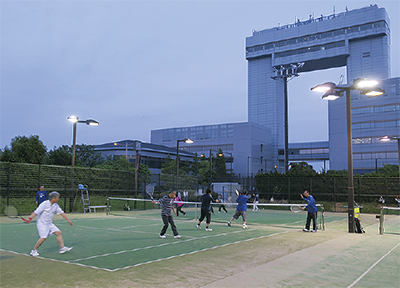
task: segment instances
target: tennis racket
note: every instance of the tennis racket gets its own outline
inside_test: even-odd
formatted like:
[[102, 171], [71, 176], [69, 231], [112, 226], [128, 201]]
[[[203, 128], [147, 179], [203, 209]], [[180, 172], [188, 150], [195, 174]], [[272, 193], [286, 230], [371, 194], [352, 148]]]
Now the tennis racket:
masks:
[[294, 213], [297, 213], [301, 211], [301, 206], [299, 205], [294, 205], [290, 206], [290, 210]]
[[235, 189], [235, 192], [238, 197], [240, 193], [238, 189]]
[[154, 200], [153, 196], [151, 194], [147, 193], [151, 199], [152, 200]]
[[27, 220], [19, 216], [19, 213], [16, 207], [11, 205], [7, 205], [4, 209], [4, 214], [10, 218], [19, 218], [23, 220], [23, 221], [27, 221]]

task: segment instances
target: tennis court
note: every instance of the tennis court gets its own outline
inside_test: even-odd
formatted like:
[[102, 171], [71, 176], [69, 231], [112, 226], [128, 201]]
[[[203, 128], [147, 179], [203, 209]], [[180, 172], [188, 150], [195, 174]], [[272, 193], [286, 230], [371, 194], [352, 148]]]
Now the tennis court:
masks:
[[[267, 209], [256, 212], [248, 211], [248, 228], [243, 230], [241, 219], [234, 221], [231, 228], [226, 225], [234, 211], [234, 207], [228, 207], [228, 213], [219, 213], [217, 204], [212, 218], [211, 232], [204, 231], [205, 222], [200, 230], [195, 228], [196, 209], [192, 207], [186, 208], [187, 216], [173, 217], [182, 239], [173, 239], [172, 231], [168, 228], [166, 240], [159, 238], [162, 223], [159, 209], [123, 211], [107, 216], [103, 213], [68, 215], [75, 225], [71, 227], [62, 217], [55, 217], [55, 224], [62, 230], [65, 244], [74, 247], [69, 253], [59, 254], [57, 242], [53, 235], [39, 249], [40, 256], [36, 258], [28, 255], [38, 238], [35, 223], [26, 224], [14, 219], [1, 218], [1, 287], [124, 287], [140, 285], [144, 287], [288, 287], [354, 287], [389, 287], [398, 287], [400, 250], [398, 234], [378, 235], [378, 222], [373, 215], [361, 215], [362, 222], [367, 234], [347, 234], [347, 213], [325, 213], [324, 218], [326, 230], [315, 233], [303, 233], [306, 212], [274, 211]], [[54, 274], [54, 279], [43, 279], [43, 271]], [[392, 225], [399, 225], [396, 217]], [[20, 274], [21, 269], [27, 273]]]

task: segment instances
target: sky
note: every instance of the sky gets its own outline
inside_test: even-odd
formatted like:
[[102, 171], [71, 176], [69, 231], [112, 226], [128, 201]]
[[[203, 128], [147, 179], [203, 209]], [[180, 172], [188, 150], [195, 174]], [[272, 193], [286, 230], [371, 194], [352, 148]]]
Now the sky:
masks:
[[[66, 118], [72, 115], [78, 116], [80, 120], [93, 119], [99, 122], [99, 126], [77, 125], [77, 144], [100, 144], [128, 139], [150, 142], [150, 131], [157, 129], [240, 122], [247, 122], [247, 62], [245, 58], [245, 38], [251, 36], [252, 30], [261, 30], [292, 23], [297, 19], [306, 20], [312, 15], [329, 15], [374, 4], [386, 8], [391, 22], [391, 57], [392, 77], [399, 77], [400, 25], [399, 19], [400, 5], [398, 0], [373, 2], [360, 0], [334, 1], [240, 0], [165, 1], [72, 0], [34, 1], [0, 0], [1, 29], [0, 56], [1, 73], [0, 78], [0, 149], [10, 145], [12, 137], [38, 135], [48, 150], [72, 143], [72, 125]], [[311, 87], [327, 81], [338, 82], [345, 69], [338, 68], [301, 74], [289, 82], [289, 142], [328, 141], [327, 101], [322, 101], [320, 95], [310, 92]]]

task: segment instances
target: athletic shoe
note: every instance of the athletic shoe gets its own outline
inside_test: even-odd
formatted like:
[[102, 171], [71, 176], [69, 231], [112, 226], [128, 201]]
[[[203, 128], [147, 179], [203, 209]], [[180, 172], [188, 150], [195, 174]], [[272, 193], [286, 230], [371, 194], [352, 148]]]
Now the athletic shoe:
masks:
[[186, 213], [184, 213], [184, 216], [186, 216]]
[[196, 228], [201, 230], [201, 228], [199, 224], [198, 225], [197, 223]]
[[183, 236], [179, 235], [175, 235], [174, 238], [177, 239], [181, 238]]
[[247, 225], [245, 224], [243, 224], [243, 228], [247, 228]]
[[39, 252], [38, 254], [37, 250], [31, 250], [30, 255], [32, 256], [36, 256], [34, 257], [39, 256]]
[[220, 211], [217, 213], [222, 213]]
[[69, 247], [63, 246], [65, 247], [60, 248], [59, 253], [62, 254], [71, 250], [73, 247]]
[[163, 239], [167, 238], [166, 237], [165, 235], [160, 235], [159, 237]]
[[231, 227], [231, 222], [228, 222], [228, 226]]
[[316, 228], [315, 230], [310, 231], [312, 232], [317, 232]]
[[212, 231], [212, 229], [210, 228], [205, 228], [205, 231]]
[[309, 230], [307, 229], [303, 229], [304, 232], [309, 232]]

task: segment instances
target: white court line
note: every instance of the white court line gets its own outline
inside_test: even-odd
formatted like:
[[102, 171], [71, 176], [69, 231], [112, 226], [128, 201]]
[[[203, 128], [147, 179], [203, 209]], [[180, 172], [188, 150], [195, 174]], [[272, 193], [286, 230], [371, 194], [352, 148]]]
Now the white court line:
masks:
[[214, 249], [227, 246], [229, 245], [241, 243], [245, 242], [264, 238], [274, 236], [285, 233], [290, 232], [288, 231], [283, 231], [285, 232], [280, 232], [262, 236], [257, 237], [239, 241], [228, 243], [221, 245], [194, 251], [177, 255], [169, 256], [171, 257], [162, 258], [132, 265], [119, 268], [111, 270], [112, 272], [117, 271], [124, 269], [135, 267], [160, 261], [167, 260], [183, 256], [189, 255]]
[[350, 288], [352, 287], [356, 284], [371, 270], [382, 260], [388, 255], [395, 249], [400, 245], [400, 243], [399, 243], [388, 252], [383, 256], [368, 269], [358, 278], [350, 285], [346, 288]]
[[[54, 262], [58, 262], [68, 264], [79, 265], [77, 266], [87, 267], [100, 270], [103, 270], [111, 272], [114, 271], [106, 268], [100, 268], [95, 266], [85, 265], [78, 263], [71, 263], [67, 261], [58, 260], [50, 258], [47, 258], [39, 256], [33, 256], [36, 258], [38, 258], [44, 260], [49, 260]], [[28, 257], [32, 257], [31, 255], [14, 251], [9, 250], [5, 250], [0, 248], [0, 252], [1, 251], [7, 252], [19, 255], [27, 256]]]
[[[85, 258], [84, 258], [72, 260], [69, 261], [74, 262], [86, 260], [102, 257], [130, 252], [132, 252], [149, 249], [178, 244], [185, 242], [213, 237], [225, 236], [229, 234], [234, 234], [244, 232], [244, 230], [240, 230], [238, 231], [218, 234], [205, 236], [201, 237], [196, 237], [189, 239], [173, 242], [169, 242], [156, 245], [149, 246], [127, 250], [117, 251], [119, 252], [108, 253], [100, 255], [96, 255]], [[250, 229], [246, 231], [251, 231], [256, 229]]]
[[[275, 236], [281, 234], [288, 233], [289, 231], [280, 232], [271, 234], [243, 240], [227, 243], [221, 245], [203, 249], [181, 254], [149, 261], [129, 266], [114, 269], [102, 268], [94, 266], [77, 263], [73, 263], [69, 261], [77, 261], [81, 259], [66, 261], [58, 260], [50, 258], [46, 258], [38, 256], [34, 257], [40, 259], [69, 264], [75, 265], [83, 267], [87, 267], [99, 270], [107, 271], [112, 272], [143, 265], [161, 261], [192, 254], [218, 248], [249, 241]], [[0, 248], [0, 251], [10, 252], [10, 253], [27, 256], [28, 257], [33, 257], [27, 254], [13, 251], [5, 250]], [[222, 234], [206, 236], [197, 238], [195, 239], [199, 239], [208, 238], [214, 236], [218, 236], [230, 234], [231, 233], [222, 233]], [[168, 244], [178, 244], [183, 242], [181, 241], [178, 241], [170, 243], [165, 243], [158, 246], [164, 246]], [[236, 231], [232, 233], [237, 233], [241, 231]], [[116, 253], [111, 253], [108, 255], [114, 254], [118, 254]], [[84, 259], [88, 259], [91, 257], [83, 258]], [[187, 241], [192, 241], [190, 240], [184, 240]], [[248, 231], [251, 229], [247, 230]]]
[[138, 228], [142, 227], [155, 226], [160, 226], [159, 222], [154, 224], [142, 225], [138, 225], [128, 226], [116, 228], [107, 228], [95, 227], [78, 225], [74, 225], [74, 227], [82, 228], [87, 229], [100, 230], [105, 231], [103, 230], [114, 231], [126, 231], [126, 229]]

